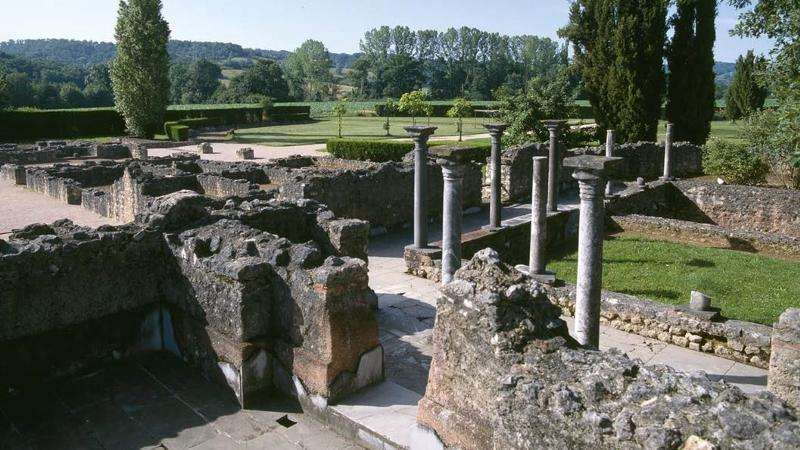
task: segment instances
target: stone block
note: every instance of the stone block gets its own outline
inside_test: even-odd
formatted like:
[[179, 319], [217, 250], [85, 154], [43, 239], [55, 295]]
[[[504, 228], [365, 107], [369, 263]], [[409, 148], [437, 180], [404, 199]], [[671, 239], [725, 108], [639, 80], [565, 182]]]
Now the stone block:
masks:
[[236, 150], [236, 152], [238, 159], [243, 160], [251, 160], [255, 158], [254, 154], [254, 150], [251, 148], [241, 148]]
[[768, 380], [769, 390], [796, 408], [800, 408], [800, 309], [792, 308], [785, 311], [774, 326]]

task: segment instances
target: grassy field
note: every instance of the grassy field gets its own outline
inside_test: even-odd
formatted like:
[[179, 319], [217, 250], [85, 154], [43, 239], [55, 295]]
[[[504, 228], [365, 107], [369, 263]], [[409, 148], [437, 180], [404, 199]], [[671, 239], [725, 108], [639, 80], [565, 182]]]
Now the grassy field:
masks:
[[[633, 235], [614, 236], [605, 242], [604, 257], [603, 289], [676, 305], [687, 304], [692, 290], [699, 290], [711, 296], [713, 305], [721, 308], [725, 317], [771, 325], [786, 308], [797, 307], [800, 297], [800, 264], [737, 251], [709, 248], [652, 240]], [[576, 253], [558, 257], [548, 268], [555, 270], [559, 277], [575, 283], [577, 266]]]
[[[337, 121], [333, 119], [319, 119], [309, 123], [278, 125], [256, 128], [237, 130], [236, 137], [236, 142], [247, 143], [256, 143], [273, 146], [281, 146], [324, 143], [328, 140], [337, 137]], [[382, 128], [385, 119], [372, 117], [344, 117], [343, 122], [343, 137], [353, 139], [378, 139], [387, 138], [385, 132]], [[457, 135], [456, 120], [449, 118], [431, 118], [430, 125], [439, 127], [434, 136], [452, 136]], [[390, 121], [392, 138], [407, 137], [402, 127], [412, 125], [412, 118], [395, 118]], [[480, 121], [470, 119], [464, 122], [464, 136], [486, 133]], [[417, 119], [417, 125], [428, 125], [427, 119]]]

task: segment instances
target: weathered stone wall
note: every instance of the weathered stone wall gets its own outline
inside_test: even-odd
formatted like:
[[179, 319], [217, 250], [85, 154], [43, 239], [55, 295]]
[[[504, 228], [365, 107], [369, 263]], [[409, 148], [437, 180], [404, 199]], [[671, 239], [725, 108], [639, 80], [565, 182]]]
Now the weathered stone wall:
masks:
[[[390, 230], [398, 230], [413, 219], [413, 165], [405, 163], [373, 163], [342, 160], [330, 158], [290, 158], [265, 165], [264, 169], [271, 183], [279, 185], [280, 197], [289, 200], [312, 199], [328, 206], [337, 216], [367, 220], [374, 229], [380, 227]], [[430, 217], [441, 216], [443, 183], [440, 167], [431, 163], [428, 167], [428, 205]], [[481, 202], [481, 185], [482, 175], [479, 166], [470, 165], [464, 179], [464, 207], [480, 206]]]
[[[624, 158], [624, 166], [618, 175], [619, 179], [628, 180], [635, 180], [638, 176], [650, 180], [657, 179], [663, 175], [664, 152], [664, 145], [650, 142], [623, 143], [615, 147], [614, 156]], [[703, 175], [702, 160], [702, 147], [684, 142], [673, 143], [672, 164], [672, 173], [674, 177], [685, 178]], [[578, 148], [569, 150], [570, 155], [588, 154], [605, 155], [605, 146]]]
[[785, 311], [775, 325], [772, 340], [773, 351], [769, 366], [769, 375], [768, 379], [769, 389], [795, 408], [800, 410], [800, 309], [793, 308]]
[[197, 180], [204, 194], [219, 198], [236, 197], [246, 197], [259, 194], [259, 185], [252, 183], [245, 179], [233, 179], [221, 175], [209, 174], [201, 174], [197, 176]]
[[6, 164], [4, 165], [0, 165], [0, 180], [10, 183], [18, 185], [26, 185], [26, 170], [24, 166], [13, 164]]
[[[728, 359], [766, 369], [770, 360], [772, 327], [743, 321], [724, 319], [715, 313], [697, 312], [685, 307], [678, 307], [619, 293], [604, 291], [601, 297], [601, 323], [623, 331], [698, 351], [709, 353]], [[574, 316], [575, 306], [575, 286], [568, 284], [563, 287], [547, 289], [547, 294], [551, 302], [562, 307], [565, 314]]]
[[[383, 354], [378, 338], [375, 295], [368, 287], [367, 262], [341, 254], [336, 247], [366, 253], [367, 223], [335, 218], [326, 208], [309, 201], [293, 204], [256, 200], [224, 203], [186, 190], [150, 200], [135, 224], [91, 230], [64, 223], [31, 226], [10, 236], [9, 242], [0, 240], [0, 315], [11, 319], [0, 321], [0, 388], [5, 389], [56, 377], [97, 362], [142, 349], [173, 351], [201, 368], [208, 377], [228, 385], [245, 406], [253, 393], [275, 388], [286, 389], [287, 376], [306, 394], [326, 403], [383, 378]], [[259, 213], [262, 224], [282, 222], [284, 217], [302, 217], [289, 238], [246, 225], [239, 218]]]
[[77, 205], [81, 204], [82, 188], [80, 183], [68, 178], [60, 177], [52, 174], [52, 170], [48, 169], [34, 168], [26, 168], [26, 185], [28, 189], [64, 202], [68, 204]]
[[[530, 199], [532, 190], [532, 157], [537, 156], [548, 156], [548, 144], [526, 143], [526, 144], [503, 149], [501, 156], [501, 201], [505, 203], [513, 203]], [[483, 198], [488, 199], [491, 192], [491, 173], [487, 170], [483, 175]], [[489, 163], [487, 159], [487, 168]]]
[[474, 449], [589, 448], [792, 448], [800, 446], [800, 428], [795, 410], [770, 393], [747, 395], [727, 384], [711, 381], [702, 374], [684, 374], [666, 366], [645, 367], [617, 352], [600, 352], [582, 349], [569, 335], [558, 308], [550, 302], [539, 286], [499, 261], [498, 254], [488, 251], [478, 253], [471, 262], [456, 273], [456, 281], [442, 287], [433, 338], [434, 351], [425, 397], [419, 402], [418, 426], [411, 443], [431, 443], [437, 439], [448, 448]]
[[706, 217], [708, 222], [732, 229], [753, 231], [764, 233], [775, 233], [800, 238], [800, 191], [772, 188], [735, 185], [721, 185], [714, 183], [687, 180], [675, 182], [674, 186]]

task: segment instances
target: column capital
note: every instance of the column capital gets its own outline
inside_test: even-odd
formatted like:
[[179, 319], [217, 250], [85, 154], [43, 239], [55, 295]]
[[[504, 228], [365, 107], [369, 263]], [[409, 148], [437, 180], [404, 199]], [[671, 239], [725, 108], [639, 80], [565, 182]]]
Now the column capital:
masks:
[[423, 139], [427, 140], [439, 127], [427, 126], [408, 126], [403, 128], [407, 133], [413, 140], [418, 141]]
[[542, 120], [541, 122], [552, 134], [556, 131], [561, 127], [567, 123], [567, 121], [565, 120]]
[[508, 125], [503, 123], [490, 123], [484, 125], [484, 126], [492, 137], [498, 137], [502, 136], [505, 131], [508, 127]]
[[580, 195], [581, 199], [590, 199], [602, 197], [605, 191], [605, 180], [619, 169], [623, 161], [623, 158], [588, 155], [583, 155], [564, 159], [564, 167], [573, 168], [573, 177], [579, 181]]

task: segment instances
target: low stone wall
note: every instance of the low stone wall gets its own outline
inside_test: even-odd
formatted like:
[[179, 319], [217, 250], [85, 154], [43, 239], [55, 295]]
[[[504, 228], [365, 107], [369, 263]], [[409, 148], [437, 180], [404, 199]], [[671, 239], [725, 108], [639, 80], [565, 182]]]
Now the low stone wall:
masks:
[[[328, 209], [312, 202], [293, 204], [253, 200], [244, 209], [185, 190], [154, 199], [134, 224], [90, 230], [65, 221], [50, 225], [33, 225], [10, 235], [8, 241], [0, 240], [0, 314], [9, 320], [0, 321], [0, 385], [2, 392], [48, 380], [142, 350], [169, 350], [202, 369], [206, 376], [228, 386], [246, 407], [254, 394], [276, 389], [294, 393], [299, 385], [304, 393], [324, 404], [383, 378], [383, 354], [378, 337], [375, 294], [368, 287], [367, 263], [337, 250], [365, 252], [368, 226], [365, 222], [335, 218]], [[250, 226], [237, 218], [259, 213], [262, 224], [280, 224], [285, 216], [305, 218], [294, 222], [293, 234], [287, 237]]]
[[219, 198], [238, 197], [246, 197], [259, 194], [260, 189], [258, 184], [254, 184], [245, 179], [232, 179], [221, 175], [209, 174], [201, 174], [197, 176], [197, 180], [204, 194]]
[[412, 434], [411, 448], [448, 448], [473, 449], [590, 448], [607, 449], [630, 448], [794, 448], [800, 446], [800, 425], [797, 420], [798, 412], [771, 393], [747, 395], [725, 383], [713, 382], [701, 374], [685, 374], [663, 365], [645, 367], [617, 352], [600, 352], [582, 349], [569, 335], [566, 325], [559, 317], [562, 311], [551, 303], [539, 286], [501, 262], [497, 254], [488, 250], [477, 254], [470, 263], [457, 272], [455, 281], [442, 287], [433, 336], [434, 349], [426, 393], [419, 403], [418, 427]]
[[26, 185], [26, 171], [24, 166], [12, 164], [7, 164], [3, 165], [0, 165], [0, 180], [5, 182], [14, 184], [19, 185]]
[[[697, 312], [685, 307], [677, 307], [618, 293], [603, 291], [601, 299], [601, 323], [623, 331], [698, 351], [709, 353], [728, 359], [762, 368], [768, 368], [771, 350], [772, 327], [743, 321], [725, 319], [713, 312]], [[562, 308], [565, 314], [574, 316], [575, 304], [575, 286], [569, 284], [563, 287], [547, 289], [546, 293], [551, 301]]]
[[794, 308], [785, 311], [780, 317], [774, 328], [772, 339], [772, 345], [773, 349], [769, 367], [770, 371], [768, 381], [770, 390], [784, 399], [795, 408], [800, 409], [800, 309]]
[[721, 185], [713, 183], [684, 180], [673, 184], [695, 207], [709, 222], [731, 229], [767, 233], [773, 233], [800, 238], [800, 191], [774, 188], [733, 185]]
[[[315, 158], [301, 157], [275, 161], [263, 167], [271, 183], [279, 185], [279, 197], [287, 200], [312, 199], [326, 205], [338, 216], [367, 220], [373, 228], [383, 228], [387, 230], [398, 230], [413, 220], [414, 173], [412, 163], [375, 163], [326, 158]], [[428, 167], [428, 189], [427, 198], [430, 217], [441, 216], [443, 183], [440, 167], [432, 163]], [[478, 166], [470, 165], [464, 179], [464, 208], [481, 205], [481, 171]]]
[[[634, 180], [640, 176], [650, 181], [663, 176], [664, 152], [664, 144], [649, 142], [624, 143], [614, 147], [614, 156], [624, 158], [624, 166], [618, 175], [618, 179], [629, 180]], [[679, 178], [688, 178], [703, 175], [702, 158], [702, 147], [686, 142], [673, 143], [672, 164], [672, 175]], [[571, 149], [567, 152], [572, 156], [583, 154], [605, 155], [605, 146]]]
[[609, 225], [620, 231], [638, 233], [676, 242], [697, 244], [702, 246], [729, 249], [748, 252], [759, 253], [785, 258], [800, 259], [800, 238], [742, 230], [730, 229], [716, 225], [692, 222], [666, 218], [631, 214], [624, 216], [612, 216]]
[[72, 205], [81, 205], [82, 189], [80, 183], [71, 179], [57, 176], [53, 174], [51, 169], [28, 168], [26, 171], [26, 187], [31, 190]]

